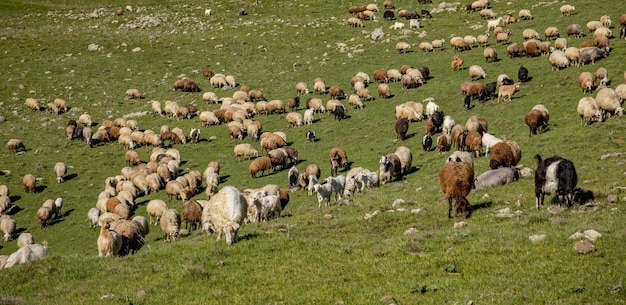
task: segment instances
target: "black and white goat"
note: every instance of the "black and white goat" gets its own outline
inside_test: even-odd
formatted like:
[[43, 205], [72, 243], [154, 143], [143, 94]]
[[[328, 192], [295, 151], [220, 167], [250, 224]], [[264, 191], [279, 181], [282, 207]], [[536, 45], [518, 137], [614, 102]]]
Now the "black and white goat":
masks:
[[565, 203], [570, 207], [574, 200], [574, 189], [577, 183], [577, 174], [573, 163], [569, 160], [556, 156], [542, 160], [540, 155], [536, 155], [538, 162], [538, 166], [535, 175], [535, 184], [536, 206], [538, 210], [543, 205], [545, 194], [555, 193], [560, 204]]

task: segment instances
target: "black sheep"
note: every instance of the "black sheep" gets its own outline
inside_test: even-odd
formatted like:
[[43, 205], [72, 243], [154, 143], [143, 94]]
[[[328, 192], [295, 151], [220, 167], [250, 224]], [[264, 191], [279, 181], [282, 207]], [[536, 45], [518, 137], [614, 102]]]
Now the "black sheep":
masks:
[[395, 19], [395, 15], [393, 11], [388, 10], [383, 13], [383, 17], [384, 19], [393, 20]]
[[334, 110], [333, 113], [336, 120], [346, 119], [347, 117], [345, 109], [342, 105], [337, 105]]
[[424, 151], [430, 151], [432, 146], [432, 142], [433, 142], [432, 138], [430, 134], [426, 134], [423, 139], [422, 144]]
[[528, 79], [528, 69], [521, 65], [518, 71], [518, 77], [519, 81], [523, 83], [527, 81]]
[[408, 120], [404, 118], [398, 118], [395, 123], [395, 130], [397, 134], [397, 137], [401, 139], [403, 141], [406, 137], [407, 131], [408, 133], [409, 124]]
[[577, 175], [574, 165], [571, 161], [561, 157], [555, 156], [542, 160], [540, 155], [536, 155], [538, 162], [538, 166], [535, 175], [535, 184], [536, 206], [538, 210], [543, 205], [545, 194], [550, 194], [555, 192], [559, 203], [566, 203], [568, 207], [572, 205], [574, 198], [574, 189], [577, 183]]

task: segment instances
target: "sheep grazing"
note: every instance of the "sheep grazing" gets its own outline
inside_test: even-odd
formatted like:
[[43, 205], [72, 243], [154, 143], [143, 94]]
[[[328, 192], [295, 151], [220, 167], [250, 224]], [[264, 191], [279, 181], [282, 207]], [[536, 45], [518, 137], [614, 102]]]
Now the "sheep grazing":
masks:
[[54, 171], [56, 175], [57, 178], [56, 179], [58, 183], [60, 183], [64, 181], [63, 176], [66, 174], [67, 170], [65, 163], [61, 162], [57, 162], [54, 167]]
[[485, 90], [486, 88], [485, 84], [477, 82], [463, 82], [460, 87], [461, 91], [462, 94], [473, 99], [478, 98], [482, 100], [484, 97]]
[[535, 107], [525, 115], [524, 120], [528, 127], [530, 131], [528, 136], [533, 135], [538, 133], [536, 132], [542, 132], [543, 128], [547, 126], [549, 117], [547, 109], [541, 105], [543, 110], [536, 109]]
[[515, 181], [519, 179], [520, 175], [520, 170], [515, 167], [505, 167], [500, 169], [489, 170], [481, 174], [476, 177], [474, 183], [475, 189], [485, 189], [489, 187], [507, 184]]
[[87, 214], [88, 220], [90, 224], [90, 228], [93, 230], [95, 230], [96, 229], [98, 225], [98, 221], [100, 216], [100, 211], [99, 209], [94, 207], [89, 210]]
[[36, 110], [39, 111], [41, 108], [38, 101], [36, 99], [32, 98], [27, 98], [24, 103], [28, 108], [32, 110]]
[[232, 186], [226, 186], [210, 199], [203, 210], [202, 219], [203, 230], [210, 232], [218, 232], [217, 240], [219, 240], [224, 233], [227, 245], [231, 245], [237, 241], [238, 231], [247, 215], [248, 205], [246, 200], [239, 190]]
[[252, 178], [257, 178], [256, 175], [260, 170], [261, 174], [262, 175], [263, 175], [265, 170], [269, 171], [272, 167], [272, 163], [270, 158], [266, 156], [262, 156], [262, 157], [257, 158], [252, 161], [249, 167], [249, 173], [251, 174]]
[[[404, 53], [408, 52], [411, 48], [411, 45], [405, 42], [398, 42], [397, 44], [396, 42], [395, 48], [396, 52], [400, 53]], [[403, 24], [401, 22], [402, 26], [403, 28]]]
[[576, 10], [575, 9], [575, 7], [571, 5], [567, 4], [566, 5], [562, 5], [559, 10], [560, 10], [561, 17], [562, 16], [570, 16], [572, 11]]
[[581, 89], [582, 89], [583, 93], [589, 93], [593, 91], [594, 84], [595, 82], [595, 78], [593, 74], [589, 72], [585, 71], [586, 72], [581, 72], [578, 78], [578, 84]]
[[15, 230], [16, 224], [15, 220], [10, 217], [12, 216], [8, 215], [3, 215], [1, 216], [0, 217], [0, 232], [3, 233], [3, 241], [6, 242], [10, 239]]
[[581, 127], [584, 123], [585, 126], [589, 125], [592, 121], [596, 121], [601, 122], [603, 117], [598, 105], [596, 101], [593, 97], [582, 97], [579, 101], [577, 108], [577, 112], [581, 120]]
[[437, 150], [440, 154], [446, 151], [449, 151], [451, 147], [452, 139], [450, 135], [448, 134], [443, 134], [438, 137], [437, 138]]
[[519, 11], [518, 17], [522, 20], [532, 20], [533, 18], [532, 14], [531, 14], [530, 10], [524, 9], [523, 9]]
[[581, 25], [577, 24], [571, 24], [567, 26], [566, 31], [567, 35], [570, 36], [582, 37], [585, 36], [584, 32]]
[[573, 163], [569, 160], [556, 156], [551, 157], [543, 160], [540, 155], [536, 155], [538, 162], [537, 170], [535, 172], [535, 184], [536, 206], [538, 210], [544, 203], [544, 196], [547, 194], [555, 193], [560, 205], [564, 203], [570, 208], [574, 201], [574, 189], [577, 183], [577, 177], [576, 170]]
[[498, 60], [498, 57], [496, 49], [493, 47], [488, 47], [484, 49], [483, 54], [484, 57], [486, 62], [494, 62]]
[[519, 146], [515, 141], [504, 140], [494, 145], [490, 152], [489, 159], [489, 165], [491, 169], [496, 169], [501, 166], [505, 167], [509, 167], [517, 165], [521, 159], [522, 153]]
[[20, 248], [24, 247], [25, 246], [34, 244], [34, 239], [31, 233], [22, 233], [18, 236], [17, 243], [17, 247]]
[[586, 48], [581, 48], [580, 51], [580, 60], [583, 65], [590, 62], [594, 64], [596, 60], [607, 57], [608, 55], [608, 51], [601, 49], [597, 47], [588, 47]]
[[128, 89], [126, 92], [126, 99], [144, 99], [144, 97], [140, 92], [138, 89]]
[[181, 217], [178, 211], [174, 209], [168, 209], [163, 212], [162, 218], [161, 216], [160, 221], [160, 227], [164, 235], [164, 241], [169, 242], [174, 241], [179, 234], [181, 221]]
[[35, 176], [31, 174], [28, 174], [23, 177], [22, 182], [24, 186], [26, 192], [31, 192], [35, 193], [36, 191], [36, 180]]
[[118, 255], [123, 256], [130, 254], [134, 254], [145, 244], [144, 233], [144, 227], [140, 223], [135, 221], [129, 220], [120, 219], [115, 221], [110, 222], [110, 229], [116, 232], [121, 236], [122, 240], [122, 245], [119, 251], [118, 250]]
[[544, 30], [544, 35], [546, 39], [546, 40], [551, 39], [555, 39], [559, 37], [560, 35], [557, 28], [555, 27], [549, 27]]
[[400, 117], [401, 118], [397, 118], [397, 119], [394, 126], [397, 134], [397, 138], [401, 139], [399, 140], [404, 140], [408, 131], [409, 126], [409, 122], [407, 119]]
[[196, 230], [197, 226], [202, 223], [201, 222], [203, 207], [195, 200], [190, 200], [183, 203], [182, 214], [182, 220], [185, 221], [185, 229], [189, 226], [191, 227], [191, 230]]
[[334, 147], [330, 150], [329, 155], [329, 159], [331, 166], [331, 176], [333, 176], [337, 175], [338, 168], [340, 167], [345, 169], [349, 166], [347, 154], [342, 148], [338, 147]]
[[319, 184], [315, 183], [313, 187], [313, 191], [317, 194], [318, 202], [318, 209], [321, 209], [321, 204], [325, 199], [326, 201], [325, 206], [327, 207], [329, 206], [333, 191], [332, 185], [328, 184], [329, 183], [323, 184]]
[[6, 146], [8, 150], [15, 152], [19, 152], [26, 151], [26, 149], [24, 143], [19, 139], [11, 139], [7, 142]]
[[549, 59], [549, 61], [552, 66], [552, 72], [556, 68], [557, 71], [570, 65], [570, 61], [564, 52], [559, 50], [555, 50], [550, 54]]
[[[173, 86], [173, 90], [175, 91], [179, 90], [185, 92], [200, 92], [201, 90], [196, 83], [192, 80], [188, 78], [184, 78], [176, 81], [175, 82]], [[225, 84], [225, 79], [224, 82]]]
[[97, 240], [98, 250], [98, 257], [112, 257], [118, 255], [119, 251], [121, 250], [123, 241], [121, 235], [115, 231], [110, 229], [110, 223], [106, 221], [101, 227], [99, 236]]
[[241, 161], [241, 156], [247, 157], [247, 159], [251, 158], [252, 157], [258, 157], [258, 151], [249, 144], [247, 143], [243, 143], [236, 145], [234, 149], [235, 157], [237, 157], [238, 161]]
[[527, 68], [523, 66], [520, 66], [519, 70], [518, 68], [518, 78], [519, 82], [524, 83], [528, 81], [528, 74], [529, 72]]
[[391, 94], [389, 85], [385, 84], [379, 84], [378, 89], [378, 93], [379, 97], [385, 98], [389, 98], [392, 96]]
[[194, 128], [192, 130], [191, 128], [189, 135], [191, 143], [196, 143], [199, 141], [199, 137], [201, 132], [200, 129]]
[[619, 116], [623, 115], [624, 109], [621, 107], [622, 101], [615, 90], [611, 88], [604, 88], [597, 92], [596, 102], [598, 106], [602, 113], [603, 118], [607, 118], [614, 114]]
[[448, 200], [448, 218], [452, 218], [452, 199], [455, 199], [455, 209], [458, 213], [460, 211], [465, 218], [469, 217], [468, 213], [469, 203], [466, 198], [466, 197], [474, 186], [474, 171], [472, 166], [463, 162], [446, 162], [441, 168], [438, 173], [438, 178], [441, 189], [444, 193], [444, 197]]
[[308, 130], [305, 134], [305, 138], [307, 142], [315, 142], [316, 140], [316, 132], [313, 130]]
[[603, 67], [599, 67], [594, 74], [595, 79], [599, 79], [600, 81], [600, 87], [606, 86], [609, 81], [608, 76], [608, 71]]
[[481, 67], [477, 65], [471, 65], [469, 69], [469, 75], [472, 80], [476, 79], [480, 79], [487, 78], [487, 75]]
[[286, 120], [289, 126], [301, 126], [302, 124], [302, 116], [300, 113], [294, 112], [288, 112], [286, 116]]
[[502, 21], [502, 17], [499, 17], [499, 18], [491, 20], [488, 20], [487, 25], [487, 30], [495, 29], [495, 28], [499, 26], [501, 21]]
[[461, 70], [461, 68], [464, 62], [464, 60], [460, 55], [456, 54], [453, 58], [450, 66], [453, 71], [458, 70], [456, 69]]

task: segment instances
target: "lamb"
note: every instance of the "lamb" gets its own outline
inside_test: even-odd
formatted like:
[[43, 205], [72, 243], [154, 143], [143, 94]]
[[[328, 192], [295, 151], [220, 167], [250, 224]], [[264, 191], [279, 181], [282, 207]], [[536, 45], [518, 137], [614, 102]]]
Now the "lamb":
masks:
[[442, 166], [438, 173], [438, 180], [445, 197], [448, 201], [448, 218], [451, 218], [452, 206], [452, 199], [454, 198], [456, 202], [455, 207], [455, 211], [461, 211], [464, 217], [468, 218], [468, 211], [469, 203], [466, 198], [466, 197], [474, 186], [474, 174], [473, 167], [468, 164], [461, 162], [448, 162]]
[[475, 189], [485, 189], [494, 186], [502, 185], [510, 183], [519, 179], [520, 175], [520, 170], [515, 167], [506, 167], [502, 168], [489, 170], [481, 174], [476, 177], [474, 183]]
[[495, 144], [490, 152], [489, 159], [490, 157], [489, 165], [491, 169], [495, 169], [501, 166], [508, 167], [517, 165], [521, 158], [522, 154], [518, 144], [516, 142], [508, 140], [504, 140], [496, 144]]
[[11, 139], [7, 142], [6, 146], [10, 151], [17, 152], [26, 151], [25, 145], [21, 139]]
[[520, 85], [519, 84], [515, 84], [513, 85], [503, 85], [499, 87], [498, 96], [498, 105], [500, 102], [500, 97], [504, 96], [504, 101], [511, 101], [511, 96]]
[[318, 209], [321, 209], [321, 204], [325, 199], [326, 201], [325, 207], [326, 206], [327, 208], [330, 204], [331, 197], [333, 192], [333, 188], [332, 185], [328, 184], [315, 184], [313, 187], [314, 192], [317, 193], [318, 203]]
[[568, 47], [564, 52], [565, 57], [568, 59], [571, 65], [575, 65], [578, 67], [580, 64], [580, 51], [578, 48], [574, 47]]
[[450, 134], [441, 134], [437, 139], [437, 150], [440, 154], [445, 151], [449, 151], [452, 141]]
[[110, 229], [110, 223], [106, 221], [101, 227], [100, 233], [97, 241], [99, 257], [112, 257], [118, 255], [118, 254], [122, 247], [122, 236], [115, 231]]
[[352, 196], [353, 192], [357, 189], [357, 185], [355, 179], [356, 176], [361, 173], [367, 170], [362, 167], [356, 167], [349, 170], [345, 177], [345, 185], [343, 189], [343, 194], [347, 197]]
[[160, 227], [164, 234], [164, 241], [167, 242], [175, 241], [175, 240], [179, 233], [181, 221], [181, 217], [177, 210], [173, 209], [168, 209], [163, 211], [163, 215], [160, 219]]
[[586, 72], [581, 72], [578, 78], [578, 84], [581, 89], [582, 89], [583, 93], [589, 93], [593, 91], [593, 87], [595, 82], [595, 78], [593, 74], [589, 72], [585, 71]]
[[487, 26], [487, 30], [495, 29], [495, 28], [499, 26], [500, 22], [502, 21], [502, 17], [499, 17], [499, 18], [491, 20], [488, 20]]
[[204, 207], [202, 217], [203, 230], [209, 231], [218, 232], [217, 238], [218, 242], [222, 234], [225, 234], [226, 244], [231, 245], [237, 241], [238, 231], [247, 215], [248, 203], [239, 190], [232, 186], [226, 186], [208, 201], [210, 202]]
[[261, 175], [263, 175], [265, 170], [269, 171], [272, 167], [271, 159], [268, 157], [264, 156], [255, 159], [252, 161], [249, 167], [249, 173], [251, 174], [252, 178], [257, 178], [256, 175], [259, 171], [261, 171]]
[[552, 72], [556, 68], [557, 71], [570, 65], [570, 61], [564, 52], [559, 50], [555, 50], [550, 54], [549, 59], [549, 61], [552, 66]]
[[0, 217], [0, 232], [3, 233], [3, 241], [6, 242], [10, 239], [15, 230], [16, 224], [15, 220], [10, 217], [12, 216], [8, 215], [3, 215], [1, 216]]
[[562, 5], [560, 8], [560, 12], [561, 16], [563, 16], [567, 15], [567, 16], [571, 15], [571, 12], [575, 10], [575, 7], [571, 5], [567, 4], [566, 5]]
[[581, 120], [581, 126], [585, 123], [585, 126], [589, 125], [592, 121], [596, 121], [601, 122], [603, 117], [598, 105], [596, 101], [593, 97], [582, 97], [579, 101], [577, 108], [577, 112]]
[[40, 106], [38, 101], [36, 99], [32, 98], [27, 98], [24, 103], [28, 108], [32, 110], [36, 110], [38, 111], [40, 110]]
[[193, 127], [190, 131], [189, 135], [191, 143], [197, 143], [199, 139], [200, 133], [201, 133], [200, 129], [194, 128]]
[[14, 266], [18, 264], [23, 264], [28, 262], [45, 258], [47, 255], [47, 249], [48, 245], [46, 241], [43, 241], [42, 244], [37, 244], [27, 245], [19, 249], [15, 252], [9, 256], [3, 268], [9, 268]]
[[483, 78], [487, 78], [487, 75], [481, 67], [477, 65], [471, 65], [469, 69], [469, 74], [471, 79], [474, 80], [474, 78], [480, 79]]
[[460, 71], [462, 66], [464, 62], [464, 60], [460, 55], [456, 54], [453, 58], [450, 65], [452, 70], [454, 71], [458, 69]]
[[22, 182], [25, 188], [26, 193], [27, 192], [31, 192], [35, 193], [36, 191], [36, 178], [32, 174], [28, 174], [23, 177]]
[[360, 192], [363, 192], [365, 188], [371, 189], [372, 187], [377, 186], [378, 186], [379, 182], [377, 173], [369, 171], [370, 170], [364, 170], [363, 172], [359, 173], [354, 177], [355, 183], [355, 184], [360, 185], [361, 185], [360, 190]]
[[251, 222], [268, 222], [270, 214], [275, 214], [273, 215], [279, 216], [282, 211], [282, 206], [280, 202], [280, 198], [274, 194], [270, 194], [264, 190], [257, 190], [250, 195], [250, 202], [249, 207], [254, 207], [254, 212], [252, 217]]
[[301, 126], [302, 124], [302, 116], [300, 113], [294, 112], [288, 112], [286, 116], [286, 120], [289, 126]]
[[607, 75], [608, 77], [608, 72], [605, 68], [601, 67], [599, 68], [598, 68], [594, 74], [595, 79], [599, 79], [600, 81], [600, 85], [598, 86], [606, 86], [606, 85], [609, 81]]
[[318, 165], [314, 164], [310, 164], [305, 168], [305, 172], [300, 174], [299, 177], [299, 183], [301, 187], [302, 190], [304, 190], [305, 186], [309, 186], [308, 190], [309, 190], [308, 196], [312, 196], [312, 186], [316, 183], [319, 178], [321, 174], [321, 171]]
[[556, 193], [559, 204], [564, 203], [570, 207], [574, 201], [574, 190], [577, 183], [577, 176], [575, 166], [571, 161], [558, 156], [554, 156], [543, 160], [540, 155], [536, 155], [538, 162], [537, 170], [535, 172], [535, 184], [536, 206], [538, 210], [543, 205], [545, 194]]
[[547, 109], [545, 112], [535, 109], [533, 109], [527, 113], [524, 118], [525, 122], [529, 128], [530, 131], [528, 136], [532, 135], [537, 134], [538, 130], [540, 133], [544, 127], [548, 125]]
[[619, 97], [614, 89], [610, 88], [602, 88], [597, 94], [596, 98], [596, 102], [599, 108], [602, 113], [603, 118], [609, 117], [613, 114], [619, 115], [619, 116], [623, 115], [624, 109], [621, 107], [622, 101]]

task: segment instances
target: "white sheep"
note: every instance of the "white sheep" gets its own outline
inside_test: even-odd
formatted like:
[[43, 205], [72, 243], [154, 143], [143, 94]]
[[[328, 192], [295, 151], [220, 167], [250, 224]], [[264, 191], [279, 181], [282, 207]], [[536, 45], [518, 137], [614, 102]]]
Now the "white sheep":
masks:
[[282, 211], [279, 197], [273, 194], [269, 194], [264, 190], [254, 192], [251, 196], [252, 201], [251, 204], [255, 206], [258, 214], [254, 215], [258, 218], [255, 220], [262, 222], [267, 222], [269, 217], [270, 213], [274, 213], [275, 216], [279, 216]]
[[234, 153], [237, 158], [238, 161], [241, 161], [241, 156], [247, 157], [248, 160], [251, 157], [258, 157], [258, 151], [251, 145], [247, 143], [240, 143], [242, 144], [237, 144], [234, 148]]
[[98, 223], [100, 215], [100, 211], [99, 209], [94, 207], [89, 210], [87, 214], [88, 220], [90, 224], [90, 228], [93, 229], [95, 229], [98, 225]]
[[318, 182], [318, 180], [316, 176], [314, 175], [309, 175], [308, 180], [309, 182], [307, 187], [308, 191], [308, 195], [310, 196], [312, 195], [314, 191], [314, 187]]
[[59, 197], [55, 199], [54, 202], [55, 209], [54, 210], [55, 218], [57, 218], [61, 212], [62, 207], [64, 202], [63, 198]]
[[163, 214], [168, 208], [166, 204], [163, 200], [155, 199], [149, 201], [146, 207], [146, 212], [148, 213], [149, 217], [149, 223], [152, 224], [154, 219], [154, 224], [155, 224], [159, 223], [160, 219], [161, 218]]
[[67, 169], [66, 165], [62, 162], [57, 162], [54, 167], [54, 171], [56, 175], [57, 182], [60, 183], [64, 181], [63, 177], [66, 173]]
[[596, 98], [596, 102], [603, 115], [603, 119], [611, 116], [611, 114], [615, 114], [620, 116], [623, 115], [624, 110], [621, 106], [622, 101], [621, 100], [614, 89], [606, 87], [598, 91]]
[[0, 230], [3, 234], [3, 241], [6, 242], [10, 239], [15, 230], [16, 224], [15, 220], [13, 219], [12, 219], [10, 215], [3, 215], [1, 216], [0, 217]]
[[326, 183], [332, 186], [332, 190], [335, 194], [336, 198], [337, 201], [341, 200], [341, 193], [343, 193], [345, 188], [346, 182], [346, 177], [342, 175], [341, 175], [334, 177], [330, 176], [325, 179]]
[[452, 129], [456, 123], [454, 119], [451, 116], [447, 115], [443, 117], [445, 118], [444, 119], [442, 127], [442, 133], [445, 134], [450, 134]]
[[217, 239], [218, 241], [223, 233], [225, 236], [226, 242], [229, 246], [237, 241], [238, 231], [243, 223], [247, 215], [248, 205], [247, 201], [239, 191], [239, 190], [232, 186], [224, 186], [219, 192], [210, 199], [208, 204], [203, 210], [202, 219], [203, 229], [208, 232], [212, 231], [218, 233]]
[[320, 184], [316, 183], [313, 187], [314, 192], [316, 192], [318, 200], [318, 208], [321, 209], [321, 203], [325, 200], [327, 201], [326, 202], [325, 206], [329, 207], [331, 198], [333, 192], [333, 188], [332, 185], [328, 184]]
[[428, 117], [432, 116], [435, 112], [439, 111], [439, 106], [435, 103], [433, 98], [428, 98], [423, 101], [424, 102], [428, 101], [426, 106], [426, 110], [425, 112]]
[[396, 30], [404, 28], [404, 23], [399, 22], [395, 22], [394, 24], [389, 27], [389, 29]]
[[372, 187], [377, 186], [378, 186], [379, 178], [377, 173], [366, 170], [358, 174], [354, 177], [355, 182], [362, 187], [360, 187], [360, 192], [363, 192], [365, 188], [371, 189]]
[[495, 28], [499, 26], [500, 22], [502, 21], [502, 17], [499, 17], [499, 18], [491, 20], [488, 20], [487, 26], [487, 30], [495, 29]]
[[591, 121], [595, 121], [602, 122], [602, 114], [596, 101], [593, 97], [582, 97], [579, 101], [577, 108], [577, 112], [581, 120], [581, 124], [582, 126], [584, 121], [586, 127]]
[[502, 140], [498, 138], [491, 134], [485, 132], [485, 133], [482, 134], [482, 145], [485, 149], [485, 154], [487, 155], [489, 154], [489, 150], [496, 144], [502, 141]]
[[615, 89], [615, 91], [620, 100], [623, 102], [626, 100], [626, 84], [619, 84]]
[[565, 68], [570, 65], [570, 60], [566, 57], [564, 52], [560, 50], [555, 50], [550, 54], [549, 59], [549, 61], [552, 66], [552, 71], [554, 71], [554, 69], [559, 70], [562, 68]]
[[410, 23], [410, 27], [411, 29], [415, 28], [419, 28], [421, 27], [421, 23], [420, 23], [419, 19], [410, 19], [409, 22]]
[[478, 65], [471, 65], [469, 69], [469, 74], [471, 79], [474, 80], [474, 78], [480, 79], [483, 78], [487, 78], [487, 74], [484, 72], [483, 68]]
[[9, 194], [0, 194], [0, 215], [7, 212], [11, 206], [11, 201], [9, 196], [7, 195]]
[[24, 232], [26, 233], [22, 233], [18, 236], [17, 243], [17, 247], [20, 248], [24, 247], [25, 246], [34, 244], [34, 239], [31, 233], [30, 233]]
[[175, 240], [179, 233], [181, 221], [181, 217], [178, 211], [174, 209], [168, 209], [163, 212], [163, 214], [160, 219], [160, 225], [161, 229], [164, 234], [164, 238], [165, 242], [170, 242]]

